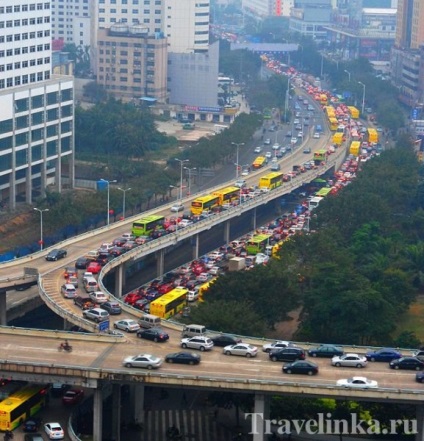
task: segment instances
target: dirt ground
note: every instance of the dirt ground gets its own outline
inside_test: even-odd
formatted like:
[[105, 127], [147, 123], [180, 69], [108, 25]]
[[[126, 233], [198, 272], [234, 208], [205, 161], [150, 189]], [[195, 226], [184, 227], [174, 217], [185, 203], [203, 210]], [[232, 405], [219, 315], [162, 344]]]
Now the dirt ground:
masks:
[[287, 341], [293, 340], [293, 336], [298, 329], [300, 324], [299, 319], [301, 311], [301, 308], [298, 308], [290, 313], [289, 316], [291, 320], [282, 321], [275, 326], [275, 330], [270, 337], [277, 339], [282, 340], [289, 340]]

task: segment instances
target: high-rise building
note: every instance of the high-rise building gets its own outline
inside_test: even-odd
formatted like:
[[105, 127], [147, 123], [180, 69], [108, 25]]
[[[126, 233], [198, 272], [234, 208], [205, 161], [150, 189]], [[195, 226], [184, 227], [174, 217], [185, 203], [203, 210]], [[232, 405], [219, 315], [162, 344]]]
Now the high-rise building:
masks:
[[61, 181], [62, 159], [66, 157], [70, 165], [72, 186], [73, 180], [74, 146], [73, 127], [73, 77], [52, 75], [51, 32], [51, 10], [49, 1], [35, 2], [28, 0], [3, 0], [0, 5], [0, 107], [0, 199], [8, 203], [10, 208], [14, 209], [18, 198], [30, 204], [34, 197], [44, 193], [47, 186], [52, 184], [56, 191], [61, 191]]
[[399, 48], [410, 49], [418, 49], [420, 45], [424, 44], [424, 28], [423, 24], [424, 20], [424, 3], [420, 0], [398, 0], [397, 19], [397, 28], [395, 46]]

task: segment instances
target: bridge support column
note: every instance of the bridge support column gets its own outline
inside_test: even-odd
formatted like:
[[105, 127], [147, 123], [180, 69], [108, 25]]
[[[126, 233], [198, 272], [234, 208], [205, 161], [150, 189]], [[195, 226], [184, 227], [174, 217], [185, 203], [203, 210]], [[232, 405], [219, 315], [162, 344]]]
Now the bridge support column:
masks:
[[133, 422], [136, 424], [142, 424], [144, 420], [144, 396], [145, 390], [144, 385], [140, 384], [135, 385], [131, 386], [131, 390], [130, 401], [134, 412], [133, 415]]
[[267, 429], [266, 421], [269, 420], [270, 414], [270, 397], [263, 394], [256, 393], [255, 396], [254, 408], [254, 412], [251, 416], [251, 426], [249, 432], [253, 434], [253, 441], [266, 441], [266, 436], [270, 435], [265, 433]]
[[6, 290], [0, 290], [0, 325], [3, 326], [7, 326], [7, 313], [6, 315], [7, 310], [6, 297]]
[[231, 223], [230, 225], [230, 220], [229, 220], [225, 222], [224, 227], [224, 243], [228, 245], [230, 241], [230, 229]]
[[101, 384], [94, 390], [93, 411], [93, 441], [102, 441], [102, 420], [103, 404], [103, 400]]
[[256, 212], [256, 207], [251, 211], [253, 212], [252, 219], [252, 229], [255, 230], [256, 230], [257, 225]]
[[114, 405], [114, 409], [112, 413], [112, 439], [115, 441], [120, 441], [121, 421], [121, 384], [113, 384], [112, 389], [112, 397]]
[[193, 260], [197, 260], [199, 256], [199, 247], [200, 241], [199, 234], [196, 234], [193, 239]]
[[122, 296], [123, 285], [125, 284], [125, 268], [124, 263], [120, 263], [122, 264], [115, 268], [115, 290], [114, 294], [117, 298], [121, 298]]
[[164, 273], [164, 263], [165, 249], [162, 249], [158, 251], [157, 252], [156, 256], [157, 260], [157, 277], [160, 278]]
[[424, 406], [421, 404], [416, 406], [416, 419], [417, 425], [416, 429], [417, 431], [415, 435], [415, 441], [424, 441]]

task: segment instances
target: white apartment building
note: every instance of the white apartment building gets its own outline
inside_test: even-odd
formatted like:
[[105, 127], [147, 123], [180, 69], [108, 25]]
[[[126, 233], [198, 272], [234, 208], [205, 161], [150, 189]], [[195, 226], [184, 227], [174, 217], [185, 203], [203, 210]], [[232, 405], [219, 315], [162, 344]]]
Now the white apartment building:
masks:
[[242, 0], [242, 9], [244, 13], [257, 19], [263, 19], [274, 16], [282, 16], [289, 17], [291, 8], [294, 6], [294, 0]]
[[55, 185], [55, 190], [61, 192], [61, 178], [62, 159], [67, 157], [73, 185], [74, 146], [73, 129], [73, 77], [55, 76], [51, 74], [51, 10], [49, 1], [36, 2], [32, 0], [3, 0], [0, 4], [0, 187], [0, 200], [14, 210], [18, 200], [29, 203], [36, 197], [43, 194], [47, 185]]
[[51, 31], [53, 40], [61, 40], [65, 43], [75, 43], [76, 46], [91, 46], [91, 24], [92, 8], [96, 2], [89, 0], [51, 0]]

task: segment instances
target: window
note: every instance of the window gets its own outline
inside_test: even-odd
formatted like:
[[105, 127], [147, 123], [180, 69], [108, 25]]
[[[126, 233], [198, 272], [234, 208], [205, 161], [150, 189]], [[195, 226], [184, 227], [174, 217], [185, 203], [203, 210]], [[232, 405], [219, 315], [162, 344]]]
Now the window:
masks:
[[39, 141], [43, 139], [44, 137], [44, 129], [42, 128], [38, 129], [36, 129], [31, 131], [31, 137], [32, 141]]
[[13, 131], [13, 120], [11, 119], [7, 119], [9, 120], [0, 121], [0, 134], [8, 133], [9, 132]]
[[44, 106], [44, 97], [43, 95], [39, 95], [31, 98], [31, 106], [33, 109], [36, 108], [40, 108]]
[[72, 100], [73, 96], [72, 93], [72, 89], [65, 89], [61, 91], [61, 102], [68, 101]]
[[42, 152], [41, 147], [43, 146], [39, 145], [36, 145], [38, 146], [34, 146], [31, 148], [32, 160], [32, 161], [36, 161], [41, 159], [42, 158], [41, 153]]
[[55, 140], [47, 142], [47, 156], [52, 156], [57, 154], [57, 142], [58, 141]]
[[8, 136], [10, 137], [7, 137], [0, 139], [0, 150], [2, 151], [7, 150], [12, 148], [13, 137], [12, 136]]
[[61, 110], [62, 117], [67, 117], [72, 116], [72, 106], [68, 105], [64, 106], [62, 106], [62, 112]]
[[56, 124], [52, 125], [47, 127], [47, 137], [52, 137], [57, 135], [58, 133], [58, 125]]
[[47, 105], [57, 104], [58, 102], [58, 92], [51, 92], [47, 94]]
[[64, 152], [71, 151], [71, 138], [72, 137], [68, 136], [61, 139], [61, 151]]
[[[10, 170], [11, 166], [12, 157], [11, 154], [7, 154], [5, 155], [1, 155], [0, 158], [0, 171], [5, 171]], [[2, 142], [0, 140], [0, 150], [2, 150], [2, 145], [1, 147]]]
[[32, 121], [32, 125], [42, 124], [44, 120], [44, 112], [34, 112], [36, 113], [32, 113], [31, 117]]
[[70, 121], [66, 121], [61, 124], [61, 131], [62, 135], [64, 133], [71, 132], [72, 130], [72, 126]]
[[28, 162], [28, 156], [27, 158], [28, 151], [27, 149], [23, 149], [23, 150], [16, 151], [15, 156], [16, 166], [22, 166], [27, 164]]
[[16, 129], [23, 129], [28, 127], [29, 125], [29, 117], [27, 116], [19, 116], [21, 117], [17, 117], [15, 121], [16, 121]]
[[58, 119], [58, 108], [53, 108], [55, 109], [51, 109], [47, 110], [47, 121], [54, 121]]

